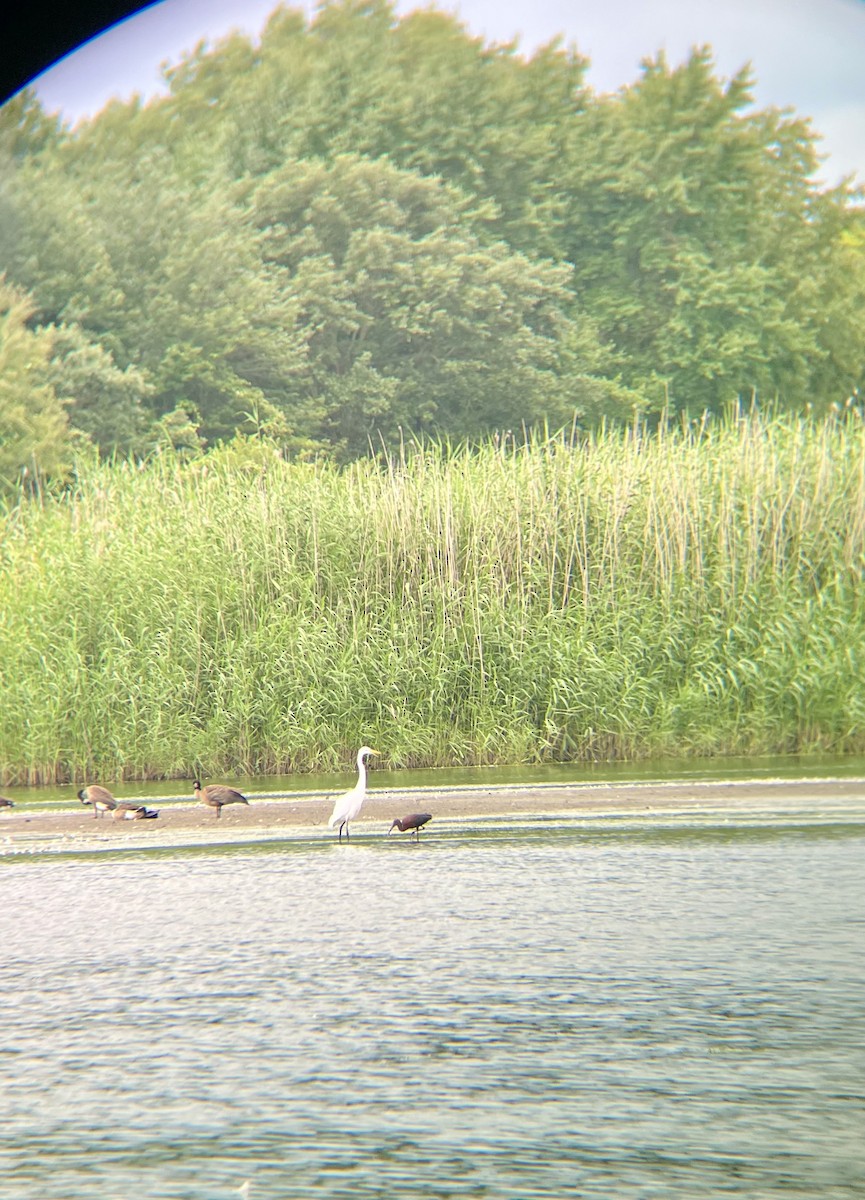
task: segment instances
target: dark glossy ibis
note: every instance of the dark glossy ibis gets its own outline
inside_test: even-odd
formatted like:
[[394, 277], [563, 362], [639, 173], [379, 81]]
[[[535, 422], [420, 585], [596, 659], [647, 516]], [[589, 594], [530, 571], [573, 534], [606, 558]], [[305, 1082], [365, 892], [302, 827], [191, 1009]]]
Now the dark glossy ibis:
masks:
[[428, 813], [414, 813], [402, 818], [398, 818], [394, 820], [388, 832], [389, 834], [395, 827], [401, 832], [413, 830], [415, 835], [415, 839], [419, 841], [419, 834], [421, 827], [432, 819], [432, 814]]

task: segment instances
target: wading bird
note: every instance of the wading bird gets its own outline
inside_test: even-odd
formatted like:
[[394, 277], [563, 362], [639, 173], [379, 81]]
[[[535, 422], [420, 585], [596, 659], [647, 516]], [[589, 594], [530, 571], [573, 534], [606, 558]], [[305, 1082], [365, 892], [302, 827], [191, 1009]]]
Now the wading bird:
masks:
[[114, 810], [117, 806], [117, 801], [107, 789], [98, 785], [91, 785], [79, 790], [78, 795], [81, 802], [86, 805], [92, 805], [94, 812], [94, 818], [102, 816], [104, 812]]
[[14, 802], [7, 798], [0, 796], [0, 810], [14, 807]]
[[343, 828], [345, 828], [347, 842], [349, 838], [349, 822], [355, 819], [359, 814], [365, 798], [366, 790], [366, 771], [365, 758], [370, 755], [380, 755], [377, 751], [365, 745], [358, 751], [357, 760], [358, 780], [355, 787], [337, 799], [334, 805], [333, 811], [328, 824], [332, 828], [339, 824], [339, 841], [341, 842]]
[[222, 785], [208, 785], [202, 788], [200, 781], [196, 779], [193, 783], [193, 789], [196, 800], [216, 809], [217, 819], [221, 814], [221, 808], [226, 805], [236, 803], [248, 805], [248, 799], [236, 790]]
[[142, 805], [138, 805], [124, 802], [117, 805], [113, 812], [113, 820], [156, 819], [159, 815], [158, 811], [149, 809]]
[[401, 832], [413, 830], [415, 835], [415, 839], [419, 841], [419, 834], [421, 827], [432, 819], [432, 814], [428, 813], [415, 813], [402, 818], [394, 819], [393, 823], [388, 831], [388, 835], [395, 827]]

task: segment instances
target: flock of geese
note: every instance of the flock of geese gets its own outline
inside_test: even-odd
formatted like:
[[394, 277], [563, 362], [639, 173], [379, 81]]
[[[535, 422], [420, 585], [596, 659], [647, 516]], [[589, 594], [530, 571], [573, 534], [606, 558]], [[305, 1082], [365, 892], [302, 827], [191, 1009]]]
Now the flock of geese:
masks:
[[[336, 799], [328, 824], [330, 828], [339, 827], [338, 841], [342, 840], [343, 829], [348, 842], [349, 838], [349, 823], [358, 817], [365, 799], [367, 778], [366, 761], [369, 756], [378, 756], [380, 752], [364, 745], [356, 755], [358, 778], [354, 787]], [[119, 801], [103, 786], [93, 784], [78, 790], [79, 801], [93, 808], [94, 818], [99, 818], [109, 811], [114, 820], [158, 819], [159, 812], [144, 805]], [[249, 801], [241, 792], [224, 785], [202, 785], [198, 778], [192, 783], [195, 800], [214, 809], [218, 819], [224, 806], [232, 804], [248, 805]], [[413, 832], [417, 841], [421, 828], [433, 818], [431, 813], [412, 813], [405, 817], [394, 819], [388, 833], [395, 828], [402, 832]], [[0, 809], [15, 807], [11, 800], [0, 796]]]

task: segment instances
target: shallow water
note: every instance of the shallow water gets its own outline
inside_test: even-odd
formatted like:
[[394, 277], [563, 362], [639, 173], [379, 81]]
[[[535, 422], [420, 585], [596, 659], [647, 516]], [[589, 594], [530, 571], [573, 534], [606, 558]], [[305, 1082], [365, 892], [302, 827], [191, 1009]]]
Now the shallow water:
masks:
[[865, 813], [857, 809], [822, 821], [714, 819], [585, 821], [431, 833], [420, 845], [383, 838], [213, 850], [0, 861], [3, 979], [0, 1059], [4, 1098], [0, 1169], [6, 1195], [37, 1200], [221, 1200], [249, 1181], [248, 1198], [340, 1197], [631, 1198], [703, 1196], [861, 1198], [865, 1192], [865, 881]]
[[[502, 766], [419, 769], [393, 769], [372, 760], [368, 763], [370, 788], [417, 789], [441, 789], [470, 786], [535, 786], [547, 784], [588, 784], [636, 782], [765, 779], [865, 778], [865, 756], [841, 755], [790, 755], [560, 763], [530, 766]], [[228, 784], [251, 796], [300, 796], [338, 792], [349, 787], [357, 776], [352, 764], [340, 772], [264, 776], [232, 775], [209, 781]], [[176, 801], [192, 802], [191, 780], [115, 782], [103, 780], [118, 798], [160, 803]], [[23, 809], [78, 807], [77, 793], [79, 784], [63, 786], [3, 787], [2, 792]]]

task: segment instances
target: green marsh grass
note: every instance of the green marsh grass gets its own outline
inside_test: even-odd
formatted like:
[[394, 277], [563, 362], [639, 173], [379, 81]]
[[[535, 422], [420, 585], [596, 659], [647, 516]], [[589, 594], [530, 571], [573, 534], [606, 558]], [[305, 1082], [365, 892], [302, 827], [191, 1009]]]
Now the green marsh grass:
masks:
[[0, 514], [0, 781], [8, 784], [278, 773], [345, 766], [361, 741], [378, 746], [392, 765], [522, 763], [604, 758], [865, 750], [865, 605], [865, 431], [858, 417], [823, 422], [753, 415], [649, 436], [637, 429], [517, 445], [510, 439], [451, 454], [433, 446], [385, 463], [286, 464], [272, 452], [226, 447], [193, 464], [91, 465], [64, 497], [21, 499]]

